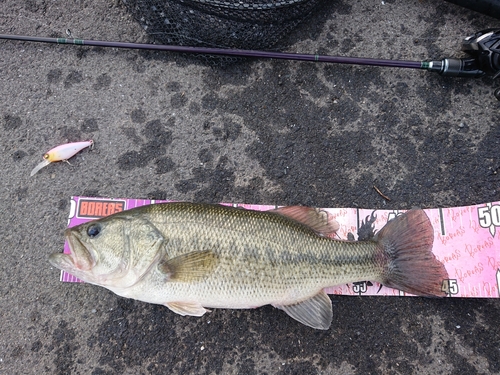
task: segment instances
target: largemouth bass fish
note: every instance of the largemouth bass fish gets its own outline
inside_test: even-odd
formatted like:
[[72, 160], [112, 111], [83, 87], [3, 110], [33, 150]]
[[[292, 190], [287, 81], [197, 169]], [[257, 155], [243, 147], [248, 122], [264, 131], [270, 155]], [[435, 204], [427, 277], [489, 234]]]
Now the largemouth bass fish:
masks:
[[269, 304], [283, 310], [291, 317], [304, 324], [317, 329], [328, 329], [332, 319], [332, 303], [323, 288], [351, 282], [371, 280], [413, 294], [427, 296], [445, 296], [441, 290], [442, 280], [449, 278], [445, 269], [432, 253], [434, 232], [427, 215], [421, 210], [411, 210], [388, 222], [370, 241], [345, 241], [330, 238], [340, 228], [330, 213], [321, 210], [302, 206], [291, 206], [263, 212], [217, 205], [186, 203], [168, 203], [145, 206], [118, 213], [68, 229], [65, 233], [72, 254], [54, 253], [49, 258], [51, 264], [87, 282], [105, 287], [121, 296], [162, 305], [181, 315], [203, 316], [209, 308], [254, 308]]

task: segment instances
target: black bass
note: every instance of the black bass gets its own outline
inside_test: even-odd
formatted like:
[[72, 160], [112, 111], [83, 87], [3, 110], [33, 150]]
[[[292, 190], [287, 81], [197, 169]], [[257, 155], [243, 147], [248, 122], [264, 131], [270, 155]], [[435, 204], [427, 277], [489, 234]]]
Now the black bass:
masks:
[[330, 214], [322, 210], [299, 206], [286, 207], [263, 212], [217, 205], [186, 203], [167, 203], [139, 207], [80, 225], [66, 230], [65, 234], [71, 249], [71, 254], [54, 253], [49, 258], [51, 264], [87, 282], [105, 287], [121, 296], [162, 305], [181, 315], [203, 316], [209, 308], [254, 308], [268, 304], [283, 310], [291, 317], [304, 324], [317, 329], [328, 329], [332, 319], [332, 304], [322, 288], [353, 282], [371, 280], [413, 294], [427, 296], [445, 296], [441, 290], [442, 280], [449, 278], [445, 269], [432, 253], [434, 234], [432, 226], [423, 210], [411, 210], [388, 222], [370, 241], [345, 241], [330, 238], [338, 230], [338, 224]]

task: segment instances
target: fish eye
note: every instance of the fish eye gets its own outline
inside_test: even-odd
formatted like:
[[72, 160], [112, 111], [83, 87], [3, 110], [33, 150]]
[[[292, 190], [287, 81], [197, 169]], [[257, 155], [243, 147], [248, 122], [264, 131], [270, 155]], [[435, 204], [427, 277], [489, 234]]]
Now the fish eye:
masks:
[[101, 226], [98, 224], [91, 224], [87, 229], [87, 233], [90, 238], [94, 238], [100, 234], [101, 230]]

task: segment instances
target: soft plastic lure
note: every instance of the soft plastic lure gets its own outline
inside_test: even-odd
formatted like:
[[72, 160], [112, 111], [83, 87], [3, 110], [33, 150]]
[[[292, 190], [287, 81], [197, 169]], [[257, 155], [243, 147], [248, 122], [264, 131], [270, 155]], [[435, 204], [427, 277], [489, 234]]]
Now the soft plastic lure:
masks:
[[64, 144], [56, 147], [50, 150], [43, 156], [44, 160], [35, 167], [31, 172], [30, 176], [32, 176], [38, 172], [39, 170], [53, 162], [62, 161], [66, 161], [73, 156], [85, 148], [93, 145], [93, 140], [86, 141], [78, 142]]

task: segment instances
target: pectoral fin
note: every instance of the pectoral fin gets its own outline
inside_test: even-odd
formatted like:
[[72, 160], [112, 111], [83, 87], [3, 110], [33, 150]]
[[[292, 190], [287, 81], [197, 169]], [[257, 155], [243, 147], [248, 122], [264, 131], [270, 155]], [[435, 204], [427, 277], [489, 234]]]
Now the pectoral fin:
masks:
[[164, 305], [170, 309], [170, 310], [180, 315], [184, 316], [188, 315], [193, 316], [201, 316], [205, 314], [208, 310], [199, 304], [195, 303], [173, 302], [171, 302]]
[[322, 291], [315, 296], [302, 302], [290, 305], [273, 305], [276, 307], [283, 310], [291, 317], [303, 324], [311, 327], [317, 329], [327, 330], [330, 327], [333, 315], [332, 310], [332, 304], [330, 299], [324, 291]]
[[211, 251], [196, 251], [189, 253], [177, 257], [160, 261], [157, 267], [159, 271], [163, 273], [168, 277], [168, 281], [189, 282], [197, 281], [205, 277], [211, 273], [215, 267], [218, 260], [216, 255]]
[[322, 209], [300, 206], [289, 206], [287, 207], [282, 207], [272, 210], [271, 211], [295, 220], [309, 227], [319, 234], [325, 236], [329, 236], [336, 233], [340, 227], [339, 224], [330, 213]]

